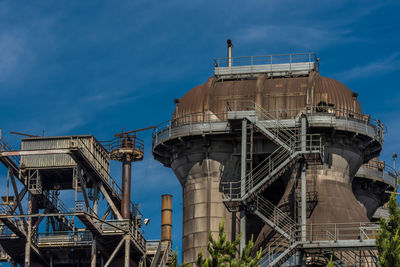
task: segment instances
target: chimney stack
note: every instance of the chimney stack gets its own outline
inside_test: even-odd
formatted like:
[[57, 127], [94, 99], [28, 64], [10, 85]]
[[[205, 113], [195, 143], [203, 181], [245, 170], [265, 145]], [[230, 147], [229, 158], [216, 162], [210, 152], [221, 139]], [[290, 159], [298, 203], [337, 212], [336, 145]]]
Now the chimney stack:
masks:
[[227, 40], [228, 52], [228, 67], [231, 67], [232, 65], [233, 49], [233, 44], [231, 40], [229, 39]]
[[161, 241], [172, 241], [172, 195], [167, 194], [163, 194], [162, 197], [161, 224]]

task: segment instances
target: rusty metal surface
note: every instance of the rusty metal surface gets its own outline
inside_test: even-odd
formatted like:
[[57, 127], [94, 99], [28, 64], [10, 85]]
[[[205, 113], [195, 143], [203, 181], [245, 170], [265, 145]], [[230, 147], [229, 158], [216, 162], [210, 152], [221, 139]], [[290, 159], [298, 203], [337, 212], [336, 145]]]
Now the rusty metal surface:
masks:
[[[204, 84], [195, 87], [182, 97], [174, 112], [173, 119], [179, 117], [195, 113], [202, 113], [206, 116], [210, 114], [223, 114], [226, 110], [226, 103], [235, 99], [248, 99], [254, 101], [268, 111], [285, 110], [300, 110], [308, 106], [316, 106], [322, 103], [329, 105], [333, 105], [335, 108], [349, 110], [355, 113], [362, 113], [360, 104], [351, 90], [342, 83], [333, 79], [325, 77], [320, 77], [318, 72], [314, 72], [308, 77], [299, 77], [268, 79], [264, 74], [253, 80], [245, 80], [217, 81], [213, 76]], [[293, 118], [295, 114], [288, 114], [287, 118]], [[202, 120], [199, 116], [197, 119]]]
[[161, 220], [161, 241], [171, 241], [172, 239], [172, 195], [166, 194], [162, 195], [162, 199]]

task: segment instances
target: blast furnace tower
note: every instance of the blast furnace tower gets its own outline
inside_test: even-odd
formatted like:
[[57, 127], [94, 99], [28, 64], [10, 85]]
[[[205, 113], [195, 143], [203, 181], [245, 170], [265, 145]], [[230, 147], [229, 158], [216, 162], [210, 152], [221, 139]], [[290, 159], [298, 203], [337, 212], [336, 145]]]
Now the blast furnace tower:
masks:
[[177, 103], [171, 121], [158, 127], [153, 136], [153, 154], [156, 160], [173, 169], [183, 188], [183, 261], [191, 263], [196, 261], [198, 252], [207, 245], [208, 232], [217, 233], [219, 222], [224, 219], [228, 237], [234, 239], [243, 232], [242, 245], [254, 235], [257, 249], [263, 247], [262, 266], [300, 266], [325, 264], [332, 254], [336, 262], [348, 266], [363, 266], [362, 264], [376, 264], [375, 244], [376, 224], [371, 223], [375, 211], [387, 201], [384, 191], [395, 184], [394, 177], [381, 168], [371, 169], [369, 165], [363, 166], [364, 172], [357, 173], [360, 167], [378, 156], [383, 144], [383, 124], [363, 112], [356, 93], [337, 80], [321, 76], [319, 70], [319, 59], [313, 53], [282, 55], [256, 56], [233, 58], [232, 53], [233, 43], [228, 40], [228, 57], [215, 60], [214, 76], [185, 94]]

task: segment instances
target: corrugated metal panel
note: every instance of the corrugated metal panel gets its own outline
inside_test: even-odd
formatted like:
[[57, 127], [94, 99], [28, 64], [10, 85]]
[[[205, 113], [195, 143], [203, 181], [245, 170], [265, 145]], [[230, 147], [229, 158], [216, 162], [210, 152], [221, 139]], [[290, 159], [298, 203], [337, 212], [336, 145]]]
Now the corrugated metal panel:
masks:
[[[109, 169], [109, 157], [108, 153], [98, 141], [92, 136], [68, 136], [64, 137], [29, 138], [21, 140], [21, 150], [33, 150], [56, 149], [67, 149], [71, 147], [71, 142], [75, 143], [74, 145], [81, 149], [82, 152], [86, 157], [99, 172], [101, 172], [104, 177], [108, 177]], [[76, 166], [76, 163], [70, 155], [64, 154], [58, 154], [54, 155], [39, 155], [21, 156], [21, 164], [28, 168], [49, 168], [72, 167]]]

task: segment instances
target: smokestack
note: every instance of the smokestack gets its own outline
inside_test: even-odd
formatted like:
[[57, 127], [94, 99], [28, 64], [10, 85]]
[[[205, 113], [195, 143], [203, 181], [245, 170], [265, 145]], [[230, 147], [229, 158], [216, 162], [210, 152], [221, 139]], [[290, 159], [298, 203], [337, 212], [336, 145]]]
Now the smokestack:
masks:
[[228, 67], [231, 67], [232, 65], [233, 49], [233, 45], [231, 40], [229, 39], [227, 40], [228, 52]]
[[122, 193], [121, 210], [121, 214], [124, 219], [129, 219], [130, 215], [130, 209], [131, 189], [131, 159], [129, 155], [126, 155], [122, 163]]
[[172, 239], [172, 195], [167, 194], [163, 194], [162, 197], [161, 224], [161, 241], [171, 241]]

